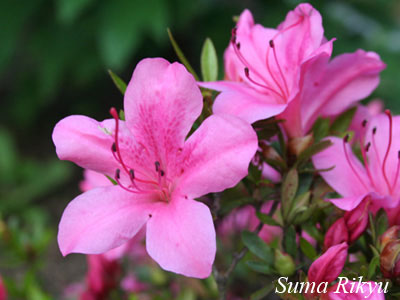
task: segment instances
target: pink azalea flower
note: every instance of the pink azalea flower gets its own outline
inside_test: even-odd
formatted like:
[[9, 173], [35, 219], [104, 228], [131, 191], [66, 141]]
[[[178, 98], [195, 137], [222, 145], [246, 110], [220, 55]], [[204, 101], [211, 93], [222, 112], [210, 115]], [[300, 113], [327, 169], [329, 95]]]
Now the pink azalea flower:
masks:
[[80, 166], [113, 177], [119, 185], [96, 188], [82, 194], [73, 200], [65, 210], [59, 226], [58, 241], [63, 256], [73, 252], [93, 254], [103, 253], [128, 241], [146, 224], [146, 247], [149, 254], [164, 269], [188, 276], [203, 278], [209, 276], [216, 251], [215, 231], [209, 207], [193, 199], [211, 192], [218, 192], [235, 185], [247, 174], [248, 165], [257, 149], [257, 136], [248, 124], [232, 116], [214, 115], [205, 120], [198, 129], [185, 141], [187, 135], [202, 109], [202, 96], [194, 79], [180, 63], [171, 64], [160, 58], [142, 60], [136, 68], [125, 93], [124, 102], [126, 121], [119, 120], [115, 109], [111, 110], [114, 120], [97, 121], [84, 116], [70, 116], [60, 121], [54, 129], [53, 138], [59, 158], [73, 161]]
[[354, 53], [341, 55], [331, 61], [332, 41], [325, 40], [321, 15], [309, 4], [302, 3], [293, 11], [289, 12], [284, 22], [279, 25], [277, 29], [266, 28], [254, 23], [251, 13], [246, 9], [241, 15], [229, 46], [224, 55], [226, 81], [200, 83], [201, 86], [221, 91], [213, 106], [214, 112], [223, 112], [238, 116], [251, 123], [277, 115], [285, 121], [283, 125], [289, 137], [302, 136], [307, 133], [318, 116], [336, 116], [348, 108], [355, 102], [369, 95], [379, 83], [379, 73], [385, 66], [375, 53], [359, 50]]
[[347, 228], [344, 218], [339, 218], [336, 222], [332, 224], [326, 233], [324, 241], [324, 249], [326, 250], [335, 245], [340, 244], [344, 242], [348, 242], [349, 238], [349, 234]]
[[363, 163], [354, 155], [348, 142], [348, 135], [343, 139], [336, 137], [329, 137], [333, 144], [332, 146], [314, 156], [313, 163], [317, 169], [323, 169], [335, 166], [332, 170], [319, 173], [331, 187], [343, 197], [336, 199], [328, 199], [336, 206], [344, 210], [353, 210], [368, 196], [371, 202], [371, 210], [375, 211], [381, 207], [392, 208], [398, 205], [400, 198], [400, 179], [398, 181], [400, 165], [400, 158], [399, 154], [400, 146], [400, 139], [396, 138], [400, 135], [400, 117], [393, 117], [389, 111], [384, 114], [380, 114], [370, 119], [370, 122], [363, 121], [364, 127], [364, 133], [360, 139], [360, 146], [363, 159]]
[[363, 300], [365, 299], [370, 300], [383, 300], [385, 299], [383, 290], [379, 284], [375, 282], [369, 282], [361, 284], [350, 280], [340, 283], [342, 284], [338, 283], [328, 289], [328, 293], [322, 295], [321, 300]]

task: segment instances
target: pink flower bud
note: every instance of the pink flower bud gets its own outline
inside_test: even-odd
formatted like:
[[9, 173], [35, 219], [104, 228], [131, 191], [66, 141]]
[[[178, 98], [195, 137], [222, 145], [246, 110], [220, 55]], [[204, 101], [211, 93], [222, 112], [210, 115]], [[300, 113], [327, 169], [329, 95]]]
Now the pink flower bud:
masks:
[[338, 277], [342, 270], [346, 261], [347, 255], [348, 246], [346, 242], [330, 247], [325, 253], [312, 263], [309, 269], [308, 274], [308, 281], [318, 284], [322, 282], [327, 282], [329, 283], [333, 281]]
[[0, 276], [0, 300], [6, 300], [7, 298], [7, 292], [2, 280]]
[[340, 218], [333, 224], [331, 226], [328, 230], [325, 236], [324, 245], [324, 249], [326, 250], [335, 245], [340, 244], [344, 242], [348, 242], [349, 238], [349, 234], [346, 225], [344, 218]]
[[344, 218], [348, 232], [349, 236], [349, 243], [353, 242], [359, 238], [367, 228], [369, 218], [368, 217], [368, 209], [370, 205], [370, 200], [368, 196], [354, 209], [350, 211], [345, 213]]

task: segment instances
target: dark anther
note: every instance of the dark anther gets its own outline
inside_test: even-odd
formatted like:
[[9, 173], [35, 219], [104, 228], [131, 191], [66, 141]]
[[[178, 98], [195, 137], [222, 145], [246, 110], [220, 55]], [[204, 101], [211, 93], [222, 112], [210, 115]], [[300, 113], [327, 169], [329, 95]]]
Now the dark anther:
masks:
[[371, 144], [369, 141], [365, 148], [365, 151], [368, 152], [371, 145]]
[[117, 151], [115, 142], [113, 143], [111, 148], [113, 152], [116, 152]]
[[116, 169], [115, 177], [118, 179], [120, 179], [120, 169]]
[[150, 219], [152, 216], [152, 214], [149, 214]]
[[244, 70], [246, 77], [249, 77], [249, 69], [246, 67]]
[[270, 47], [273, 48], [274, 48], [274, 42], [275, 41], [271, 40], [269, 42]]
[[347, 135], [344, 137], [344, 142], [347, 143], [348, 142], [350, 137], [349, 134], [345, 134]]
[[237, 31], [237, 27], [234, 27], [232, 30], [232, 35], [235, 36], [236, 36]]
[[372, 131], [373, 134], [375, 135], [377, 131], [377, 127], [374, 127]]
[[365, 127], [366, 126], [368, 121], [366, 119], [362, 121], [362, 127]]
[[162, 170], [160, 170], [160, 176], [164, 176], [165, 174], [166, 173]]
[[398, 159], [400, 159], [400, 149], [398, 152]]
[[237, 49], [240, 50], [241, 43], [240, 45], [239, 41], [236, 45]]
[[160, 167], [160, 163], [157, 161], [156, 160], [155, 165], [156, 172], [159, 172]]
[[130, 179], [133, 180], [134, 180], [135, 177], [134, 170], [132, 169], [129, 170]]

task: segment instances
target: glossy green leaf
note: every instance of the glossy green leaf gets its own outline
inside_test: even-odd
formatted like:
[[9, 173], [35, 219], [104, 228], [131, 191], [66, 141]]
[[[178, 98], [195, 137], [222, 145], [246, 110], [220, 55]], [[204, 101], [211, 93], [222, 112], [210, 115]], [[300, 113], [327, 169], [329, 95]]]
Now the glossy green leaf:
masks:
[[274, 226], [280, 226], [282, 225], [270, 216], [266, 214], [260, 212], [256, 212], [257, 216], [262, 223], [267, 225]]
[[303, 253], [311, 260], [314, 261], [317, 256], [317, 254], [315, 248], [306, 240], [302, 237], [300, 239], [300, 248]]
[[252, 253], [269, 264], [272, 264], [274, 256], [271, 248], [255, 233], [247, 231], [243, 231], [245, 232], [242, 232], [242, 240], [244, 244], [249, 250]]

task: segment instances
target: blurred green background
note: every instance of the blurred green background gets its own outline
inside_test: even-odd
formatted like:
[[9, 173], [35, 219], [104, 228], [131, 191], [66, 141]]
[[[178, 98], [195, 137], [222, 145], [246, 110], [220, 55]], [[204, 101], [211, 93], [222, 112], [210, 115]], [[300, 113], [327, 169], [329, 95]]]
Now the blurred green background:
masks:
[[[211, 37], [216, 47], [220, 60], [220, 77], [222, 77], [222, 54], [228, 43], [233, 25], [232, 16], [239, 15], [246, 6], [252, 11], [257, 22], [273, 28], [301, 1], [291, 0], [148, 0], [144, 1], [134, 0], [33, 0], [27, 1], [1, 0], [0, 5], [0, 96], [1, 102], [0, 139], [0, 272], [15, 295], [37, 295], [38, 299], [46, 299], [47, 295], [59, 295], [67, 284], [79, 280], [84, 274], [83, 256], [75, 255], [63, 259], [59, 253], [55, 238], [58, 222], [65, 205], [79, 193], [78, 184], [82, 172], [70, 162], [58, 162], [51, 139], [52, 129], [58, 120], [70, 114], [85, 114], [101, 120], [108, 117], [108, 111], [111, 106], [122, 108], [122, 97], [108, 76], [107, 70], [111, 69], [128, 82], [137, 62], [144, 57], [162, 56], [171, 61], [177, 60], [168, 39], [166, 28], [171, 28], [176, 40], [193, 66], [198, 70], [201, 47], [206, 37]], [[311, 1], [323, 16], [325, 31], [328, 39], [335, 37], [334, 54], [354, 51], [359, 48], [378, 52], [388, 67], [382, 74], [381, 84], [372, 97], [382, 98], [395, 114], [400, 112], [400, 85], [398, 78], [400, 71], [400, 0], [347, 0], [343, 1]]]

